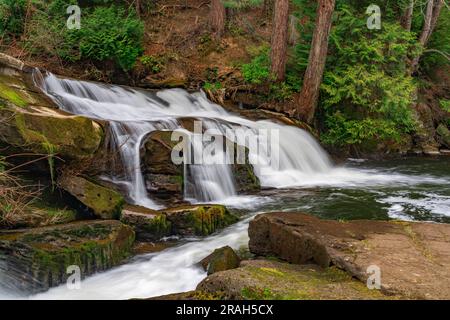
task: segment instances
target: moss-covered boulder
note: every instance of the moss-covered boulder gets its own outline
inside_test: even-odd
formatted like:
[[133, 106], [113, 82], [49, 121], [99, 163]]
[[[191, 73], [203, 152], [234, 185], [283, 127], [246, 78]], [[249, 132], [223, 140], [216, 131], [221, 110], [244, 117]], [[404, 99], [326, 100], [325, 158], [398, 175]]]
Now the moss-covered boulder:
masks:
[[221, 299], [254, 300], [347, 300], [359, 299], [364, 300], [397, 299], [400, 296], [388, 296], [377, 290], [368, 290], [366, 284], [354, 279], [347, 273], [334, 267], [322, 268], [315, 265], [296, 265], [268, 260], [250, 260], [242, 262], [240, 268], [215, 273], [209, 276], [198, 285], [196, 292], [221, 297]]
[[99, 147], [103, 138], [103, 130], [99, 124], [85, 117], [71, 115], [58, 109], [57, 105], [33, 84], [32, 68], [26, 66], [20, 61], [2, 54], [0, 60], [0, 142], [25, 150], [41, 154], [56, 154], [65, 159], [81, 159], [91, 156]]
[[103, 219], [119, 219], [121, 211], [125, 202], [121, 194], [114, 190], [103, 186], [95, 182], [79, 176], [63, 175], [58, 178], [58, 185], [76, 198], [87, 207], [90, 208], [95, 215]]
[[210, 275], [217, 272], [238, 268], [240, 263], [240, 259], [234, 250], [228, 246], [216, 249], [213, 253], [202, 259], [200, 263], [205, 271], [207, 271], [207, 274]]
[[126, 224], [131, 226], [134, 230], [136, 234], [136, 239], [144, 241], [156, 241], [166, 236], [171, 235], [172, 231], [171, 222], [167, 220], [166, 215], [158, 211], [136, 206], [126, 205], [122, 211], [121, 217], [121, 221]]
[[442, 144], [443, 145], [448, 148], [450, 148], [450, 130], [444, 124], [440, 124], [437, 128], [436, 131]]
[[213, 233], [221, 229], [238, 221], [238, 217], [231, 213], [225, 206], [219, 205], [193, 205], [189, 206], [182, 206], [166, 209], [161, 211], [167, 216], [167, 220], [172, 223], [172, 233], [177, 235], [186, 236], [198, 235], [199, 236], [205, 236]]
[[130, 256], [134, 240], [134, 233], [131, 228], [117, 221], [86, 221], [57, 226], [23, 230], [19, 231], [0, 232], [0, 262], [3, 270], [8, 277], [6, 285], [19, 291], [34, 292], [43, 291], [49, 288], [64, 283], [72, 273], [66, 271], [69, 266], [76, 266], [80, 268], [82, 278], [97, 272], [105, 270], [119, 264], [125, 259]]

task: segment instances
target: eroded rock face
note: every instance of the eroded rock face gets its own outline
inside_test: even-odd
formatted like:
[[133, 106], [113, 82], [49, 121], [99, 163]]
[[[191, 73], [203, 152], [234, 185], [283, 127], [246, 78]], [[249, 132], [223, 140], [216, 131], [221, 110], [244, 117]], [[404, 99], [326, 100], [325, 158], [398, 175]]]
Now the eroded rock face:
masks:
[[390, 299], [395, 297], [389, 297], [376, 290], [370, 290], [362, 283], [354, 279], [345, 272], [334, 267], [330, 268], [322, 268], [316, 265], [295, 265], [276, 261], [262, 260], [248, 260], [242, 262], [239, 268], [216, 273], [207, 277], [197, 287], [197, 297], [199, 293], [208, 294], [224, 299], [241, 300], [295, 300], [328, 299], [335, 300], [358, 299]]
[[217, 272], [238, 268], [240, 263], [240, 259], [234, 250], [228, 246], [216, 249], [213, 253], [202, 259], [200, 263], [209, 276], [210, 275]]
[[116, 191], [98, 184], [85, 178], [79, 176], [63, 175], [58, 180], [58, 185], [63, 189], [68, 192], [93, 211], [95, 215], [103, 219], [119, 219], [122, 208], [125, 202], [123, 197]]
[[8, 285], [10, 290], [30, 292], [44, 291], [51, 287], [64, 283], [72, 273], [67, 273], [67, 267], [74, 265], [80, 267], [82, 278], [117, 265], [130, 256], [134, 239], [134, 233], [131, 228], [117, 221], [85, 221], [57, 226], [6, 232], [0, 232], [0, 257], [2, 273], [9, 278], [0, 282]]
[[334, 265], [346, 271], [366, 284], [368, 276], [367, 269], [371, 266], [378, 266], [381, 271], [381, 289], [385, 292], [399, 295], [410, 298], [435, 299], [450, 299], [450, 225], [445, 224], [390, 221], [372, 221], [364, 220], [344, 222], [321, 220], [315, 217], [299, 213], [270, 213], [260, 215], [250, 222], [249, 231], [250, 240], [249, 244], [251, 252], [264, 256], [276, 256], [291, 263], [300, 264], [314, 263], [324, 267]]

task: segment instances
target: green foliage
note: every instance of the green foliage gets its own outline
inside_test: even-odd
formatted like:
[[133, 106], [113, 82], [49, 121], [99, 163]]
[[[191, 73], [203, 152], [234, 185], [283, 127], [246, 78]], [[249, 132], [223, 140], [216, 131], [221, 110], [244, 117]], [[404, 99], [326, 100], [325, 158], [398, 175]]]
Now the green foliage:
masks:
[[333, 28], [330, 37], [330, 52], [322, 86], [322, 105], [325, 123], [327, 130], [323, 138], [325, 142], [339, 145], [352, 144], [362, 144], [374, 139], [391, 139], [398, 140], [402, 133], [412, 131], [415, 125], [410, 108], [416, 88], [413, 78], [407, 75], [406, 56], [417, 51], [415, 38], [412, 33], [404, 31], [397, 23], [384, 22], [381, 30], [368, 30], [365, 24], [365, 19], [348, 6], [341, 6], [336, 14], [337, 22]]
[[139, 60], [146, 69], [152, 73], [160, 73], [164, 66], [164, 62], [159, 58], [152, 55], [144, 55], [139, 58]]
[[243, 64], [241, 67], [241, 71], [243, 75], [245, 81], [251, 84], [260, 84], [268, 80], [270, 75], [270, 68], [269, 47], [264, 47], [260, 49], [258, 54], [253, 58], [251, 62], [247, 64]]
[[[126, 14], [125, 10], [118, 7], [112, 6], [107, 8], [99, 7], [94, 9], [91, 13], [84, 17], [82, 28], [78, 30], [72, 30], [68, 31], [66, 40], [74, 46], [78, 47], [80, 59], [86, 58], [101, 61], [113, 60], [126, 71], [131, 69], [142, 52], [143, 24], [132, 14]], [[73, 57], [65, 57], [70, 60]]]
[[222, 84], [219, 82], [209, 83], [211, 82], [205, 82], [203, 86], [203, 88], [204, 90], [214, 92], [219, 90], [222, 89]]
[[440, 106], [444, 111], [449, 112], [450, 112], [450, 100], [448, 99], [441, 99], [440, 102]]
[[[56, 0], [46, 4], [41, 2], [30, 22], [30, 30], [26, 40], [29, 51], [36, 54], [56, 56], [66, 61], [74, 62], [88, 59], [103, 62], [112, 61], [126, 71], [134, 67], [137, 59], [143, 52], [142, 42], [143, 38], [143, 23], [135, 17], [134, 11], [127, 12], [124, 8], [116, 5], [83, 8], [81, 24], [81, 29], [69, 30], [66, 26], [67, 17], [66, 12], [67, 5], [78, 3], [74, 0]], [[102, 1], [102, 3], [109, 3], [109, 1]]]
[[327, 131], [321, 138], [322, 142], [331, 145], [339, 146], [352, 145], [359, 145], [371, 141], [392, 139], [398, 142], [402, 139], [395, 123], [391, 120], [366, 118], [361, 120], [350, 119], [346, 117], [339, 111], [338, 111], [333, 114], [328, 116], [326, 121]]
[[0, 0], [0, 37], [4, 36], [7, 38], [19, 36], [23, 31], [23, 26], [25, 18], [26, 4], [26, 0]]

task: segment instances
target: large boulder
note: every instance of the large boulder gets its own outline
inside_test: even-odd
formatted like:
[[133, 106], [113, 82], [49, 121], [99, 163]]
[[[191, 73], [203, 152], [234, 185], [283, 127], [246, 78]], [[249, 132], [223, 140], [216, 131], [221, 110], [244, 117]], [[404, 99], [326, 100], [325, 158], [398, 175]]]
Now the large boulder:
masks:
[[217, 249], [212, 253], [200, 261], [200, 263], [205, 271], [207, 271], [207, 274], [210, 275], [217, 272], [238, 268], [240, 263], [240, 259], [234, 250], [228, 246]]
[[252, 253], [264, 256], [275, 256], [292, 263], [298, 264], [315, 263], [325, 268], [334, 265], [365, 283], [374, 268], [381, 268], [381, 288], [383, 292], [395, 294], [411, 298], [428, 299], [450, 299], [450, 225], [444, 224], [413, 222], [360, 220], [345, 222], [326, 220], [300, 213], [269, 213], [257, 216], [249, 225], [249, 246]]
[[119, 219], [125, 201], [121, 194], [114, 190], [101, 185], [84, 177], [68, 175], [63, 174], [59, 177], [58, 182], [59, 187], [63, 189], [69, 193], [91, 210], [98, 217], [104, 219]]
[[99, 124], [85, 117], [71, 115], [58, 109], [55, 103], [51, 100], [38, 88], [34, 84], [32, 74], [32, 68], [25, 65], [20, 61], [2, 54], [0, 60], [0, 142], [11, 146], [41, 154], [57, 154], [64, 159], [83, 159], [92, 155], [99, 147], [103, 138], [103, 130]]
[[85, 221], [63, 225], [6, 232], [0, 231], [0, 262], [3, 278], [0, 284], [8, 286], [10, 290], [18, 291], [33, 292], [43, 291], [66, 282], [71, 273], [66, 271], [69, 266], [76, 266], [80, 268], [82, 279], [97, 272], [105, 270], [119, 264], [125, 259], [130, 256], [134, 239], [134, 234], [131, 228], [116, 221]]
[[223, 299], [267, 300], [337, 300], [360, 299], [368, 300], [373, 299], [391, 299], [395, 297], [386, 296], [377, 290], [370, 290], [362, 283], [354, 279], [346, 273], [334, 267], [328, 268], [322, 268], [316, 265], [295, 265], [276, 261], [262, 260], [249, 260], [242, 262], [239, 268], [216, 273], [207, 277], [197, 287], [196, 295], [191, 293], [190, 296], [194, 297], [210, 295]]

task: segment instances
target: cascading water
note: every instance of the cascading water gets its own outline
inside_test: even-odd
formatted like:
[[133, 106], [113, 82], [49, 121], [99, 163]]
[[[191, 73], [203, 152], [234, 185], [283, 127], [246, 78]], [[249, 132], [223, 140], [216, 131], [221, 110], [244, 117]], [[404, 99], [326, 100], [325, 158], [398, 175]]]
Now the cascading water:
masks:
[[[186, 242], [158, 253], [147, 254], [136, 257], [129, 263], [83, 280], [80, 290], [68, 290], [65, 284], [32, 297], [48, 299], [113, 299], [144, 298], [159, 295], [192, 290], [207, 275], [197, 265], [198, 261], [219, 247], [226, 245], [236, 248], [246, 245], [248, 240], [247, 229], [249, 219], [259, 211], [265, 212], [275, 210], [304, 211], [319, 213], [332, 218], [340, 215], [357, 214], [357, 218], [380, 218], [380, 212], [386, 212], [385, 218], [392, 217], [409, 219], [415, 217], [423, 218], [424, 213], [441, 219], [450, 213], [450, 194], [447, 163], [441, 177], [434, 175], [432, 169], [425, 169], [422, 161], [415, 167], [410, 165], [403, 169], [396, 164], [392, 167], [384, 168], [364, 167], [364, 161], [355, 168], [333, 167], [325, 153], [311, 135], [295, 127], [280, 125], [270, 121], [251, 121], [229, 113], [219, 106], [208, 101], [202, 93], [190, 94], [182, 90], [164, 90], [155, 94], [123, 87], [105, 85], [58, 78], [50, 73], [44, 77], [36, 72], [36, 82], [64, 111], [110, 122], [111, 143], [120, 156], [124, 173], [120, 175], [111, 172], [111, 180], [126, 187], [130, 199], [136, 203], [156, 209], [159, 205], [148, 198], [141, 170], [139, 149], [148, 133], [154, 130], [173, 130], [181, 128], [180, 119], [187, 116], [200, 119], [206, 129], [215, 129], [231, 140], [235, 139], [227, 130], [250, 129], [252, 137], [259, 135], [259, 129], [279, 130], [279, 167], [272, 167], [263, 156], [254, 154], [250, 156], [263, 158], [254, 167], [262, 186], [275, 188], [320, 186], [320, 189], [302, 191], [296, 190], [277, 191], [276, 195], [252, 197], [249, 217], [215, 235], [202, 239], [190, 239]], [[192, 201], [224, 201], [231, 198], [231, 205], [242, 205], [243, 197], [236, 200], [236, 191], [231, 170], [227, 165], [196, 164], [185, 167], [185, 173], [190, 180], [185, 196]], [[7, 283], [15, 274], [4, 271], [0, 262], [0, 283]], [[7, 287], [7, 292], [0, 292], [0, 298], [14, 298], [14, 288]], [[200, 153], [199, 149], [194, 149], [194, 153]], [[376, 216], [370, 216], [371, 209]]]
[[[185, 117], [192, 117], [202, 120], [208, 129], [215, 129], [236, 142], [236, 137], [230, 137], [226, 132], [228, 128], [237, 129], [244, 128], [250, 130], [250, 138], [261, 138], [258, 130], [276, 130], [279, 134], [279, 167], [272, 167], [269, 161], [260, 155], [250, 154], [249, 157], [260, 157], [258, 163], [253, 165], [263, 187], [281, 187], [302, 185], [313, 174], [324, 174], [331, 169], [331, 164], [326, 154], [315, 140], [306, 132], [298, 128], [282, 125], [269, 121], [251, 121], [227, 112], [221, 107], [208, 101], [203, 93], [190, 94], [180, 89], [164, 90], [155, 94], [124, 87], [105, 85], [59, 78], [49, 73], [44, 77], [35, 76], [40, 86], [58, 105], [61, 109], [71, 113], [109, 122], [113, 143], [121, 158], [125, 173], [124, 178], [112, 177], [113, 182], [125, 185], [128, 191], [129, 198], [137, 204], [152, 208], [160, 207], [148, 197], [141, 169], [139, 149], [145, 136], [155, 130], [174, 130], [182, 128], [178, 120]], [[186, 188], [186, 198], [201, 202], [222, 201], [237, 195], [230, 165], [218, 164], [194, 164], [189, 166], [185, 172], [190, 180], [190, 188]], [[194, 149], [194, 153], [202, 151]]]

